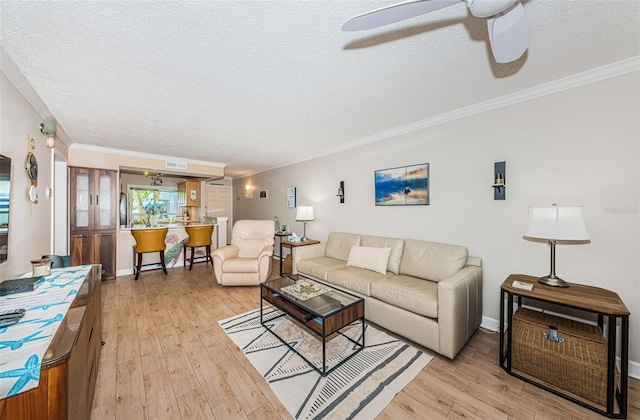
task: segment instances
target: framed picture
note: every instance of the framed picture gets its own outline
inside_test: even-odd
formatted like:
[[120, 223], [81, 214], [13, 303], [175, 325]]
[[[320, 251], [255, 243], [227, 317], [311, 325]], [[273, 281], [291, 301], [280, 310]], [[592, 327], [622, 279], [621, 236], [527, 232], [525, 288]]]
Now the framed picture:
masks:
[[415, 165], [374, 171], [375, 193], [375, 206], [381, 206], [414, 205], [429, 205], [430, 200], [429, 187], [429, 163], [425, 163]]
[[291, 187], [287, 188], [287, 207], [290, 208], [295, 208], [296, 206], [296, 188], [294, 187]]
[[268, 197], [268, 191], [266, 190], [259, 190], [259, 199], [267, 199]]

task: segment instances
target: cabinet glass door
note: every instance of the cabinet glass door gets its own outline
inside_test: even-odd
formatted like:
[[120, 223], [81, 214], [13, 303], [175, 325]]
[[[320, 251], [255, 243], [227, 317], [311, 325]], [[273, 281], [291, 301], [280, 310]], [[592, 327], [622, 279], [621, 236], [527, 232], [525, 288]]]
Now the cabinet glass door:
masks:
[[115, 228], [116, 224], [116, 217], [115, 186], [116, 181], [115, 172], [113, 171], [99, 170], [101, 171], [97, 171], [95, 206], [95, 229], [104, 229]]
[[75, 184], [75, 194], [72, 198], [74, 206], [74, 226], [71, 228], [91, 228], [91, 215], [90, 210], [92, 210], [91, 205], [90, 174], [88, 171], [80, 170], [74, 170]]

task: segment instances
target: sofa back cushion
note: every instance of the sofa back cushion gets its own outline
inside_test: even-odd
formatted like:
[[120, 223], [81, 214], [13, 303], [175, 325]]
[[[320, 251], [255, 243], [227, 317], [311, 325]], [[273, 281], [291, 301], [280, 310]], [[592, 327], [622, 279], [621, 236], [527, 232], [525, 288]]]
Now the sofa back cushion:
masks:
[[404, 246], [404, 239], [362, 235], [360, 245], [364, 247], [391, 248], [387, 265], [387, 270], [395, 274], [398, 274]]
[[359, 246], [361, 237], [357, 234], [338, 232], [331, 232], [328, 238], [325, 251], [325, 256], [347, 262], [352, 246]]
[[400, 265], [400, 274], [408, 275], [438, 282], [449, 277], [466, 265], [468, 254], [468, 249], [461, 246], [410, 239], [404, 240], [404, 250]]

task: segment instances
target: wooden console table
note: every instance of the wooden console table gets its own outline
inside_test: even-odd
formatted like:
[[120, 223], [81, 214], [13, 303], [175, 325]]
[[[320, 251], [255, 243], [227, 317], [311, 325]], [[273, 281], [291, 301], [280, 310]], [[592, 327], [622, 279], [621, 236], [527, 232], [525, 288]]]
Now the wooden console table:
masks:
[[281, 237], [280, 246], [280, 276], [283, 276], [283, 263], [284, 259], [283, 254], [283, 246], [288, 246], [293, 252], [293, 248], [308, 245], [317, 244], [321, 242], [318, 240], [311, 240], [295, 242], [287, 240], [283, 240]]
[[99, 264], [93, 266], [83, 281], [76, 296], [54, 336], [43, 358], [41, 367], [39, 386], [29, 390], [0, 400], [0, 419], [42, 420], [89, 419], [91, 414], [101, 350], [102, 319], [101, 310], [101, 278], [102, 268]]
[[[518, 274], [508, 276], [501, 286], [500, 305], [500, 353], [499, 360], [501, 367], [511, 375], [530, 383], [610, 418], [626, 418], [628, 401], [628, 357], [629, 335], [629, 311], [616, 293], [601, 288], [571, 283], [568, 288], [553, 287], [539, 283], [536, 277]], [[514, 297], [517, 298], [517, 307], [522, 307], [522, 298], [533, 301], [550, 303], [591, 313], [597, 314], [598, 325], [602, 330], [605, 323], [603, 318], [607, 317], [607, 398], [606, 411], [579, 399], [512, 371], [512, 319], [514, 311]], [[616, 337], [617, 319], [621, 319], [620, 374], [620, 385], [617, 391], [615, 381]], [[533, 284], [533, 289], [529, 291], [511, 286], [514, 280]], [[615, 412], [614, 399], [618, 402], [619, 411]], [[506, 331], [505, 328], [505, 299], [507, 304], [506, 313]], [[505, 344], [505, 331], [507, 335]]]

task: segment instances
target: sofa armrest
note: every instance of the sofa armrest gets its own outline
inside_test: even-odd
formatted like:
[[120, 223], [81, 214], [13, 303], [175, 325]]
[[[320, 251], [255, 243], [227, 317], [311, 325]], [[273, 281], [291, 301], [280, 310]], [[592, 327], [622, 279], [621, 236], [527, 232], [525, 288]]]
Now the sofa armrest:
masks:
[[298, 247], [293, 247], [292, 254], [292, 274], [297, 274], [297, 270], [296, 268], [299, 261], [316, 258], [324, 257], [325, 255], [326, 243], [321, 243], [317, 244], [309, 245]]
[[483, 272], [482, 267], [477, 265], [468, 265], [463, 268], [448, 278], [438, 283], [438, 309], [439, 353], [453, 359], [480, 325], [482, 318], [482, 294]]

